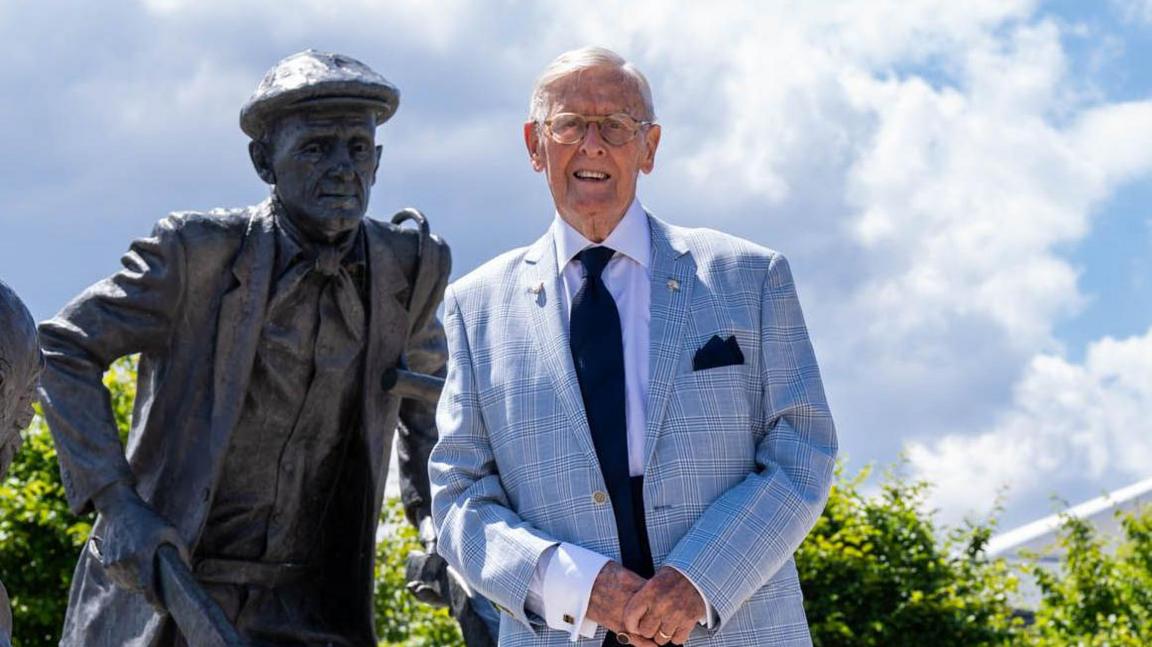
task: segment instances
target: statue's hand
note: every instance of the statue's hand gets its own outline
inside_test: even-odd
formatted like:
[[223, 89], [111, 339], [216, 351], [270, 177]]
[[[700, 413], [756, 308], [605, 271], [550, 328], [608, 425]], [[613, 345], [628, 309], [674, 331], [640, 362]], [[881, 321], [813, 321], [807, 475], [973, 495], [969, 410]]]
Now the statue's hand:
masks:
[[117, 483], [102, 491], [95, 497], [94, 502], [104, 519], [102, 536], [92, 536], [89, 547], [96, 555], [111, 579], [122, 588], [143, 594], [148, 602], [158, 609], [164, 608], [157, 590], [156, 552], [161, 545], [167, 543], [176, 547], [185, 562], [189, 562], [188, 550], [177, 530], [138, 496], [134, 489], [125, 484]]
[[406, 587], [411, 594], [423, 603], [438, 607], [447, 606], [449, 602], [447, 588], [448, 581], [447, 564], [439, 554], [413, 551], [408, 554], [406, 562]]
[[438, 607], [449, 606], [449, 577], [445, 560], [436, 551], [436, 533], [431, 517], [427, 516], [420, 520], [418, 528], [419, 540], [424, 547], [424, 551], [411, 551], [406, 558], [406, 587], [411, 594], [423, 603]]

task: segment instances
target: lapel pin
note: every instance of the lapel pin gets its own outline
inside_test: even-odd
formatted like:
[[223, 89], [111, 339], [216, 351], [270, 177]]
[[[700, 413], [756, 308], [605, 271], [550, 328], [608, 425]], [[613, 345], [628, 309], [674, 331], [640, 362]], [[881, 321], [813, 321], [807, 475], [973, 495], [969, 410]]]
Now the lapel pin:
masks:
[[670, 291], [675, 292], [680, 290], [680, 284], [678, 280], [673, 278], [669, 278], [667, 282], [667, 286]]
[[528, 287], [528, 292], [534, 295], [540, 295], [544, 290], [544, 282], [539, 282]]

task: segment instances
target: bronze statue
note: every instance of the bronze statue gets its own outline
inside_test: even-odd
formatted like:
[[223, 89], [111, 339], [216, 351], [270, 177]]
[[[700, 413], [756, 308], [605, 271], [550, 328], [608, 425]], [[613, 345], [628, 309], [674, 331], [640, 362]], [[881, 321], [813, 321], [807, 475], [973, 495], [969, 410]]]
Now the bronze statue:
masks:
[[[36, 387], [43, 365], [34, 321], [23, 303], [7, 285], [0, 281], [0, 477], [3, 477], [22, 444], [20, 432], [29, 425], [33, 416], [32, 405], [36, 398]], [[12, 617], [7, 592], [0, 583], [0, 647], [11, 647]]]
[[[63, 635], [63, 645], [167, 645], [238, 644], [275, 645], [376, 645], [372, 616], [374, 540], [395, 429], [407, 518], [425, 528], [430, 511], [426, 462], [436, 437], [433, 404], [387, 392], [383, 380], [398, 367], [420, 374], [443, 375], [446, 357], [442, 327], [435, 315], [449, 274], [449, 249], [436, 237], [364, 217], [381, 153], [374, 132], [398, 108], [398, 89], [364, 64], [347, 56], [309, 50], [285, 58], [270, 70], [240, 113], [255, 171], [273, 190], [267, 201], [243, 209], [174, 213], [159, 221], [150, 236], [133, 242], [119, 272], [87, 289], [40, 329], [48, 365], [43, 378], [44, 407], [58, 448], [66, 495], [77, 514], [95, 508], [99, 515], [76, 570]], [[113, 359], [140, 353], [136, 404], [126, 452], [117, 434], [101, 377]]]

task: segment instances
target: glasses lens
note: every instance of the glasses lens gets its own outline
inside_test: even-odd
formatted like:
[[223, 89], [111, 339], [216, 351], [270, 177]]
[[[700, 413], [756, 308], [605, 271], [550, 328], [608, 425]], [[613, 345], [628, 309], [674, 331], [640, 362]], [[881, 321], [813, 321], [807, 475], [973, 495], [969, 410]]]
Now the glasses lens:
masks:
[[553, 140], [562, 144], [573, 144], [579, 142], [585, 137], [589, 121], [597, 123], [600, 137], [610, 145], [619, 146], [632, 140], [641, 125], [628, 115], [623, 113], [600, 117], [587, 118], [577, 113], [558, 113], [546, 122], [549, 133]]
[[584, 136], [587, 124], [582, 115], [571, 113], [561, 113], [554, 116], [550, 121], [549, 129], [554, 140], [563, 144], [571, 144], [580, 141]]
[[609, 144], [617, 146], [624, 144], [631, 140], [637, 129], [637, 123], [626, 115], [611, 115], [600, 121], [599, 128], [601, 137]]

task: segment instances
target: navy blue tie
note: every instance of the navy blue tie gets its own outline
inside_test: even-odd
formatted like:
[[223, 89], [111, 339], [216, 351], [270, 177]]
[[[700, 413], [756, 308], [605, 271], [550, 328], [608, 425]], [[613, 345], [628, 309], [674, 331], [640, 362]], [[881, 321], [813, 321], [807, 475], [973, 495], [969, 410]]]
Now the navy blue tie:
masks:
[[[594, 446], [611, 502], [617, 527], [622, 565], [645, 578], [653, 576], [653, 566], [643, 513], [643, 477], [630, 478], [625, 401], [626, 395], [621, 324], [617, 306], [602, 279], [603, 270], [615, 251], [603, 246], [587, 248], [576, 256], [585, 270], [584, 283], [573, 299], [570, 320], [570, 347]], [[615, 634], [609, 632], [602, 645], [609, 647], [626, 644], [617, 641]]]
[[592, 437], [602, 473], [612, 505], [618, 531], [623, 565], [645, 577], [651, 576], [653, 568], [645, 530], [639, 496], [643, 481], [630, 478], [625, 403], [624, 359], [620, 318], [615, 301], [602, 280], [602, 272], [615, 251], [606, 247], [590, 247], [576, 255], [586, 271], [583, 284], [573, 299], [570, 320], [571, 350]]

